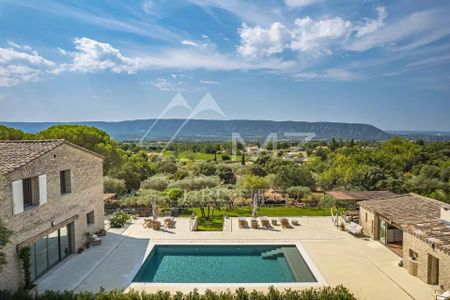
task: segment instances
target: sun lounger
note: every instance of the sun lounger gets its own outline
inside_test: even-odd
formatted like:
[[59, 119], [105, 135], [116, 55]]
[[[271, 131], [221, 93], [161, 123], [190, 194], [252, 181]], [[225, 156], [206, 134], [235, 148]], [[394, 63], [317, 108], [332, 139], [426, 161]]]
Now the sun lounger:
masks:
[[345, 225], [345, 228], [346, 230], [354, 235], [358, 235], [362, 233], [362, 231], [363, 227], [356, 223], [352, 222], [350, 223]]
[[261, 226], [266, 229], [268, 229], [272, 228], [271, 223], [270, 225], [270, 220], [266, 217], [262, 217], [260, 218], [261, 224]]
[[293, 226], [300, 226], [300, 225], [298, 221], [299, 220], [292, 220], [291, 223]]
[[278, 219], [274, 218], [271, 220], [272, 225], [274, 226], [278, 226]]
[[244, 218], [240, 217], [238, 221], [239, 221], [239, 228], [244, 229], [242, 228], [247, 229], [249, 228], [249, 226], [247, 220]]
[[280, 221], [282, 228], [287, 229], [293, 229], [293, 226], [290, 224], [288, 219], [286, 218], [281, 218]]
[[251, 219], [251, 228], [256, 229], [258, 228], [258, 220], [256, 219]]

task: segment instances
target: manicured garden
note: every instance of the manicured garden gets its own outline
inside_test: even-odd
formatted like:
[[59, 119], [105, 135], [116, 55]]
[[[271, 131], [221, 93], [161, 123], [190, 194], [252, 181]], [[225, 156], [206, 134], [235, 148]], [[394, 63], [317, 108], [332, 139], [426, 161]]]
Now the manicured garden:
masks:
[[[239, 207], [237, 208], [230, 208], [218, 210], [208, 219], [202, 218], [199, 209], [193, 209], [187, 210], [180, 216], [191, 216], [193, 212], [199, 217], [198, 230], [201, 231], [221, 231], [223, 226], [223, 218], [225, 215], [229, 217], [252, 217], [252, 207]], [[258, 216], [277, 217], [290, 217], [313, 216], [330, 216], [330, 209], [317, 207], [306, 208], [283, 206], [277, 206], [273, 207], [264, 207], [258, 208]]]

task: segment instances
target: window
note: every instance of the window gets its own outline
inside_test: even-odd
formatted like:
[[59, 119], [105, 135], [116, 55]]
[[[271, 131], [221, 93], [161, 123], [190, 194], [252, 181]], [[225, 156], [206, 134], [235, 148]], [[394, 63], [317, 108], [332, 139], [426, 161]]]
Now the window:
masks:
[[418, 255], [419, 254], [411, 249], [409, 249], [409, 256], [412, 260], [416, 261], [414, 260], [417, 260], [418, 256]]
[[365, 213], [365, 222], [369, 221], [368, 220], [368, 215], [369, 214]]
[[61, 195], [69, 193], [71, 193], [71, 177], [70, 170], [62, 170], [64, 171], [60, 171], [60, 189]]
[[95, 224], [95, 218], [94, 211], [92, 211], [88, 213], [87, 216], [87, 224], [88, 226], [94, 224]]
[[38, 177], [30, 177], [32, 178], [27, 178], [22, 181], [23, 187], [23, 205], [25, 209], [27, 207], [39, 205], [39, 181]]

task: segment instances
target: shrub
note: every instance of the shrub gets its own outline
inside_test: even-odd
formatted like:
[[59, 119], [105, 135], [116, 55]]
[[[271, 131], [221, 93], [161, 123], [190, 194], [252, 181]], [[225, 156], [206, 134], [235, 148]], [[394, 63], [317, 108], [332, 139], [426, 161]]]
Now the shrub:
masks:
[[193, 167], [193, 173], [196, 175], [212, 176], [213, 175], [216, 173], [216, 166], [213, 164], [209, 162], [202, 161], [202, 162], [195, 163]]
[[105, 176], [104, 179], [104, 192], [109, 193], [123, 194], [127, 190], [125, 182], [126, 181], [122, 179], [112, 178], [114, 177]]
[[123, 211], [118, 211], [113, 213], [110, 219], [110, 226], [113, 228], [120, 228], [124, 226], [131, 218], [130, 215]]
[[159, 175], [155, 175], [143, 181], [140, 186], [141, 189], [150, 189], [154, 190], [161, 191], [165, 190], [168, 186], [169, 180], [166, 176]]
[[179, 180], [171, 184], [169, 184], [169, 188], [178, 188], [184, 190], [197, 190], [207, 188], [211, 188], [219, 185], [220, 181], [218, 177], [214, 176], [201, 176], [197, 177], [188, 177], [181, 180]]
[[24, 276], [24, 284], [25, 282], [24, 288], [27, 290], [33, 289], [34, 285], [32, 282], [31, 275], [31, 249], [28, 245], [27, 247], [22, 248], [19, 254], [19, 258], [21, 259]]
[[[9, 237], [10, 237], [12, 233], [3, 223], [2, 219], [0, 219], [0, 251], [9, 241]], [[4, 254], [5, 253], [0, 252], [0, 273], [4, 264], [5, 266], [6, 262], [6, 258]]]
[[177, 172], [178, 168], [177, 164], [175, 162], [168, 160], [164, 160], [157, 163], [156, 164], [156, 172], [159, 173], [170, 174], [174, 174]]
[[184, 294], [180, 292], [173, 294], [166, 292], [160, 291], [156, 293], [140, 292], [132, 290], [126, 292], [117, 290], [109, 291], [102, 290], [96, 294], [89, 292], [84, 292], [76, 293], [72, 291], [47, 291], [40, 294], [24, 291], [22, 288], [15, 292], [7, 291], [0, 291], [0, 299], [7, 300], [21, 299], [26, 300], [104, 300], [102, 299], [115, 300], [150, 299], [157, 300], [253, 300], [287, 300], [291, 299], [302, 300], [326, 300], [330, 299], [343, 300], [353, 300], [354, 296], [350, 293], [348, 289], [341, 285], [334, 287], [312, 288], [301, 290], [293, 290], [289, 289], [280, 291], [272, 287], [270, 287], [268, 292], [256, 291], [249, 292], [243, 288], [237, 289], [234, 293], [230, 291], [220, 292], [208, 290], [202, 295], [195, 289], [188, 293]]
[[311, 192], [310, 188], [302, 186], [292, 186], [287, 189], [287, 192], [291, 198], [293, 198], [296, 200], [302, 199], [307, 195], [311, 194]]
[[236, 177], [231, 167], [226, 165], [219, 165], [216, 170], [216, 174], [224, 184], [235, 184], [236, 182]]

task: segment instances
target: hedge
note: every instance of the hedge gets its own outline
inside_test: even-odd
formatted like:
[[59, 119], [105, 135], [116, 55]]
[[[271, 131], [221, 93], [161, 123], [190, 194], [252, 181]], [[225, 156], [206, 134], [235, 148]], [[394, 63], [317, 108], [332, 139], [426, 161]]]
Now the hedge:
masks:
[[39, 294], [28, 292], [21, 289], [15, 292], [5, 291], [0, 291], [0, 299], [5, 300], [102, 300], [285, 300], [351, 300], [355, 299], [353, 295], [344, 286], [340, 285], [335, 287], [311, 288], [299, 291], [296, 291], [288, 289], [283, 291], [276, 290], [272, 286], [267, 293], [256, 291], [248, 292], [242, 288], [237, 289], [234, 294], [230, 291], [222, 292], [207, 290], [204, 294], [200, 294], [197, 290], [184, 294], [180, 292], [173, 294], [161, 291], [154, 293], [140, 292], [133, 290], [126, 292], [120, 290], [108, 291], [102, 290], [97, 293], [85, 292], [75, 293], [71, 291], [49, 291]]

